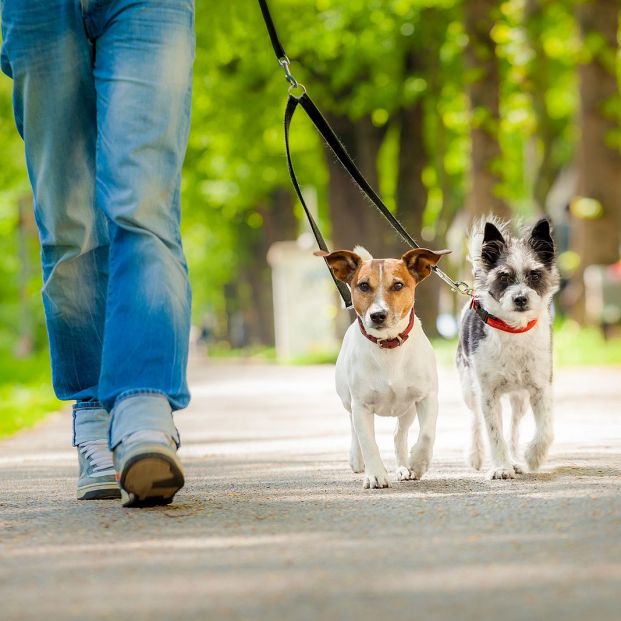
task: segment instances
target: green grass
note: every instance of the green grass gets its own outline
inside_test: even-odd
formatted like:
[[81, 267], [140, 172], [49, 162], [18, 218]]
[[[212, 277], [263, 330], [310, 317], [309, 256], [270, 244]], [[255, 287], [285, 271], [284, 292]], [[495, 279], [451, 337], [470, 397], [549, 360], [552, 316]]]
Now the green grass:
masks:
[[[31, 427], [50, 412], [58, 410], [63, 405], [54, 397], [51, 385], [48, 354], [46, 351], [24, 360], [13, 358], [9, 351], [2, 349], [0, 353], [0, 437], [7, 436], [25, 428]], [[571, 321], [557, 322], [554, 334], [555, 364], [557, 368], [584, 366], [598, 366], [621, 365], [621, 338], [606, 342], [601, 335], [600, 331], [594, 328], [580, 328]], [[276, 356], [274, 348], [255, 347], [246, 349], [233, 349], [222, 346], [215, 346], [209, 349], [209, 358], [224, 359], [237, 359], [242, 358], [260, 361], [275, 361]], [[434, 339], [433, 344], [439, 366], [454, 365], [456, 340]], [[331, 364], [336, 361], [337, 351], [319, 351], [295, 359], [289, 362], [296, 365], [313, 364]]]
[[[554, 328], [554, 352], [555, 368], [583, 366], [600, 366], [621, 365], [621, 339], [617, 338], [609, 341], [604, 340], [599, 330], [595, 328], [581, 328], [571, 320], [557, 322]], [[210, 349], [210, 358], [249, 358], [249, 359], [276, 361], [275, 349], [257, 347], [248, 349]], [[455, 365], [456, 339], [449, 340], [438, 338], [432, 341], [438, 364], [444, 367]], [[300, 356], [286, 363], [294, 365], [317, 364], [333, 364], [336, 360], [339, 351], [319, 351]]]
[[621, 366], [621, 337], [605, 341], [601, 334], [601, 331], [595, 328], [581, 328], [575, 323], [571, 321], [566, 321], [555, 326], [554, 339], [555, 365], [559, 367], [592, 366]]
[[[554, 327], [554, 364], [556, 368], [587, 366], [608, 366], [621, 365], [621, 338], [608, 341], [604, 340], [599, 330], [595, 328], [581, 328], [574, 322], [566, 320], [557, 322]], [[457, 340], [434, 339], [433, 344], [439, 366], [449, 366], [454, 364]]]
[[244, 348], [232, 348], [226, 343], [218, 343], [210, 345], [207, 350], [209, 359], [238, 359], [242, 358], [247, 360], [268, 361], [276, 361], [276, 353], [275, 348], [271, 347], [257, 346], [252, 346]]
[[59, 409], [62, 405], [54, 396], [51, 386], [48, 352], [43, 352], [26, 359], [15, 359], [10, 352], [3, 349], [0, 353], [0, 437], [6, 436], [33, 425], [51, 412]]

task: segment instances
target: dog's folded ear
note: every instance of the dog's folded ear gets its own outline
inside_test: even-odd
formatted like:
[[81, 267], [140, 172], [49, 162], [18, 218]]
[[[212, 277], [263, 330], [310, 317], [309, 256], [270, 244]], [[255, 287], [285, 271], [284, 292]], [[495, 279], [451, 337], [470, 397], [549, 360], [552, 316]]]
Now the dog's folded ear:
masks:
[[408, 270], [419, 283], [430, 275], [432, 266], [436, 265], [443, 255], [451, 253], [451, 250], [443, 250], [435, 251], [424, 248], [416, 248], [405, 253], [401, 257], [405, 264]]
[[553, 263], [555, 252], [554, 243], [551, 234], [550, 223], [547, 218], [542, 218], [537, 222], [533, 228], [528, 242], [530, 246], [535, 252], [544, 265], [549, 266]]
[[485, 225], [482, 247], [481, 250], [481, 259], [489, 270], [495, 266], [506, 247], [506, 243], [504, 238], [501, 233], [495, 225], [487, 221]]
[[356, 253], [346, 250], [338, 250], [331, 253], [319, 250], [314, 252], [315, 256], [323, 257], [337, 279], [348, 284], [351, 282], [354, 274], [362, 262], [362, 259]]

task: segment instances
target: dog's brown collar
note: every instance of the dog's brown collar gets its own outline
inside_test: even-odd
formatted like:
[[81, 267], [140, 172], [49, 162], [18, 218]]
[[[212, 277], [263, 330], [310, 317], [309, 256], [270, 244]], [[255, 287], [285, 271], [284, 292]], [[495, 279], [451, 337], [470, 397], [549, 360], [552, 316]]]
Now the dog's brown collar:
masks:
[[532, 329], [536, 324], [538, 320], [536, 318], [532, 320], [525, 326], [521, 328], [512, 327], [500, 319], [492, 315], [482, 308], [478, 299], [473, 297], [470, 308], [475, 311], [484, 323], [496, 329], [513, 334], [517, 334], [526, 332]]
[[367, 339], [376, 344], [383, 349], [392, 349], [401, 346], [409, 337], [409, 335], [414, 325], [415, 314], [414, 313], [414, 308], [412, 308], [408, 325], [405, 330], [393, 338], [387, 339], [380, 339], [368, 334], [365, 329], [361, 319], [358, 315], [358, 322], [361, 332]]

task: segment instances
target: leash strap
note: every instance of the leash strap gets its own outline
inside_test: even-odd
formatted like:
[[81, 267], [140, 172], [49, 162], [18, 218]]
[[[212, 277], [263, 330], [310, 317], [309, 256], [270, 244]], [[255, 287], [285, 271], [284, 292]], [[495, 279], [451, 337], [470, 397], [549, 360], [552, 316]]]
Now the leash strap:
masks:
[[[420, 247], [402, 225], [393, 215], [370, 185], [357, 167], [341, 142], [306, 92], [297, 99], [316, 128], [339, 161], [364, 194], [391, 225], [405, 243], [414, 248]], [[289, 95], [290, 99], [295, 96]]]
[[259, 3], [262, 13], [275, 54], [278, 60], [287, 58], [286, 53], [278, 37], [266, 0], [259, 0]]
[[[294, 170], [290, 150], [289, 135], [291, 120], [300, 100], [292, 96], [289, 96], [285, 112], [284, 127], [286, 153], [288, 169], [293, 185], [307, 218], [318, 245], [321, 250], [329, 252], [327, 245], [314, 218], [305, 201]], [[336, 279], [332, 271], [328, 266], [329, 271], [342, 298], [346, 308], [352, 308], [351, 292], [346, 284]]]
[[[290, 62], [278, 37], [266, 0], [258, 0], [275, 54], [285, 73], [285, 77], [290, 84], [289, 93], [284, 119], [286, 152], [288, 168], [292, 183], [304, 210], [316, 240], [321, 250], [328, 251], [327, 246], [313, 217], [304, 200], [292, 163], [289, 141], [289, 134], [291, 122], [296, 109], [300, 105], [339, 161], [366, 197], [387, 221], [406, 244], [413, 248], [420, 247], [403, 226], [389, 210], [359, 170], [341, 142], [312, 100], [308, 95], [304, 86], [298, 83], [289, 70]], [[433, 272], [454, 290], [472, 297], [472, 290], [466, 282], [455, 281], [436, 266], [431, 266]], [[352, 307], [351, 292], [345, 284], [337, 280], [330, 271], [347, 309]], [[298, 98], [290, 92], [297, 87], [302, 88], [302, 94]]]

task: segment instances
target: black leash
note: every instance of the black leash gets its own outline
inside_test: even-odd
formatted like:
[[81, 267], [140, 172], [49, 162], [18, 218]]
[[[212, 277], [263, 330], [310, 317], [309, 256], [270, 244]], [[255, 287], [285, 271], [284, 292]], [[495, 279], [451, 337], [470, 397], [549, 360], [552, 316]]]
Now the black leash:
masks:
[[[292, 119], [296, 109], [300, 105], [337, 158], [364, 194], [409, 247], [417, 248], [421, 247], [389, 210], [378, 195], [368, 183], [349, 155], [339, 139], [307, 93], [305, 87], [296, 80], [290, 71], [290, 62], [278, 37], [266, 0], [258, 0], [272, 45], [279, 64], [285, 72], [285, 78], [290, 84], [284, 122], [285, 143], [288, 168], [292, 183], [304, 210], [320, 250], [329, 251], [317, 224], [305, 202], [293, 167], [289, 141], [289, 132]], [[432, 270], [454, 291], [471, 296], [473, 291], [467, 283], [453, 280], [435, 265]], [[347, 285], [336, 279], [330, 270], [331, 274], [347, 309], [352, 307], [351, 293]], [[301, 89], [301, 95], [297, 96], [292, 93], [296, 89]]]
[[[321, 250], [329, 252], [327, 245], [314, 218], [305, 201], [300, 187], [295, 174], [291, 157], [289, 139], [289, 133], [291, 121], [299, 100], [293, 96], [289, 95], [285, 112], [284, 125], [286, 154], [289, 173], [292, 183], [301, 203], [318, 245]], [[344, 282], [337, 280], [330, 268], [330, 273], [339, 292], [342, 298], [346, 308], [352, 308], [351, 292]]]

